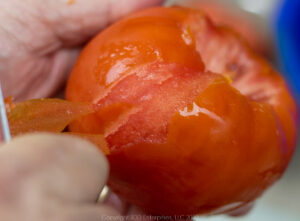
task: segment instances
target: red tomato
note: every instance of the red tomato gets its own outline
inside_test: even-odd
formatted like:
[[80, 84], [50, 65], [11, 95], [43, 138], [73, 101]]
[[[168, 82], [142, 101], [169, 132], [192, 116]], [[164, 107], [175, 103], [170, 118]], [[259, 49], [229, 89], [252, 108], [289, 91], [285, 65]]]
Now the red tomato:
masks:
[[90, 102], [97, 106], [98, 112], [82, 118], [71, 124], [70, 131], [84, 133], [103, 133], [110, 149], [109, 159], [111, 168], [109, 187], [121, 197], [152, 214], [167, 215], [177, 215], [216, 213], [228, 213], [249, 204], [262, 194], [264, 190], [280, 178], [286, 167], [294, 150], [296, 133], [296, 106], [282, 78], [263, 60], [255, 55], [237, 36], [227, 29], [218, 28], [200, 12], [178, 7], [172, 8], [155, 8], [138, 12], [123, 19], [102, 32], [85, 47], [76, 64], [67, 85], [67, 100]]
[[261, 20], [259, 17], [241, 10], [237, 8], [230, 7], [229, 4], [225, 4], [218, 1], [204, 1], [194, 0], [192, 1], [180, 1], [177, 3], [182, 3], [189, 7], [196, 8], [200, 9], [206, 13], [209, 17], [216, 25], [231, 28], [236, 32], [257, 52], [267, 57], [272, 57], [271, 43], [267, 36], [268, 34], [266, 30], [264, 30], [265, 27], [261, 26]]

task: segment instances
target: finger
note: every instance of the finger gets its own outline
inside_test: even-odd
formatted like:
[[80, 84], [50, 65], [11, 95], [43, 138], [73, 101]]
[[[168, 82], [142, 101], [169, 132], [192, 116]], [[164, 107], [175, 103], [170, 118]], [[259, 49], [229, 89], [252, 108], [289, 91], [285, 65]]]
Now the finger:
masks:
[[144, 215], [144, 212], [140, 210], [140, 209], [136, 207], [131, 205], [128, 210], [126, 216], [127, 216], [127, 220], [130, 221], [137, 221], [135, 220], [144, 221], [149, 221], [156, 220], [154, 219], [150, 216], [148, 216]]
[[0, 18], [3, 17], [3, 21], [0, 22], [2, 28], [1, 33], [15, 43], [7, 48], [3, 46], [5, 50], [3, 54], [8, 54], [13, 51], [18, 50], [29, 50], [34, 53], [44, 54], [48, 54], [61, 47], [80, 44], [98, 32], [106, 26], [123, 16], [133, 11], [144, 8], [160, 4], [164, 0], [88, 0], [56, 0], [46, 1], [36, 0], [12, 0], [8, 1], [0, 1], [0, 7], [2, 10], [0, 13]]
[[[167, 220], [179, 220], [176, 218], [171, 217], [173, 216], [161, 216], [151, 215], [147, 215], [140, 209], [135, 206], [131, 205], [128, 209], [126, 216], [126, 221], [150, 221]], [[187, 219], [186, 221], [188, 221]]]
[[73, 136], [46, 134], [42, 134], [28, 135], [14, 139], [8, 144], [1, 146], [0, 151], [0, 190], [1, 200], [26, 197], [31, 195], [46, 198], [50, 201], [52, 199], [65, 202], [95, 202], [99, 193], [106, 182], [108, 175], [108, 164], [104, 156], [98, 151], [94, 145], [86, 141]]
[[243, 216], [250, 212], [253, 208], [254, 206], [254, 202], [251, 202], [247, 204], [230, 212], [226, 213], [229, 215], [235, 217]]
[[99, 32], [104, 27], [131, 12], [139, 9], [157, 5], [163, 2], [162, 0], [91, 0], [87, 2], [84, 0], [55, 0], [51, 1], [37, 1], [44, 5], [41, 7], [44, 19], [64, 45], [74, 45], [78, 44]]
[[121, 214], [116, 210], [108, 206], [102, 205], [91, 205], [87, 206], [77, 206], [66, 209], [64, 209], [61, 213], [61, 220], [68, 221], [102, 221], [117, 220], [121, 220]]
[[191, 221], [193, 217], [189, 215], [185, 214], [171, 216], [169, 215], [151, 215], [145, 214], [145, 212], [135, 206], [131, 205], [128, 210], [127, 214], [126, 215], [126, 221], [137, 221], [135, 220], [142, 221], [151, 221], [166, 220], [170, 220], [187, 221]]
[[[73, 49], [61, 49], [54, 53], [47, 55], [39, 57], [34, 58], [28, 58], [23, 61], [19, 61], [18, 65], [16, 65], [10, 69], [5, 73], [9, 76], [12, 76], [12, 72], [17, 73], [13, 78], [9, 80], [4, 75], [4, 91], [8, 97], [9, 96], [13, 95], [16, 100], [23, 100], [43, 97], [47, 97], [62, 88], [67, 78], [80, 51], [78, 47]], [[16, 84], [19, 87], [15, 87]], [[1, 82], [1, 76], [0, 79]]]
[[[20, 95], [24, 91], [26, 91], [26, 97], [34, 98], [47, 97], [53, 93], [51, 92], [55, 92], [62, 88], [64, 85], [80, 52], [80, 48], [72, 48], [68, 49], [61, 49], [54, 53], [40, 58], [36, 62], [36, 67], [28, 70], [32, 72], [24, 73], [26, 77], [32, 75], [37, 77], [33, 80], [29, 78], [25, 84], [24, 80], [23, 82], [19, 84], [24, 86], [19, 88], [18, 89]], [[40, 69], [35, 68], [37, 67], [41, 67]], [[27, 86], [30, 85], [30, 87]]]
[[129, 208], [129, 204], [126, 202], [120, 199], [117, 195], [112, 192], [110, 192], [106, 199], [102, 202], [102, 204], [115, 209], [116, 210], [121, 214], [123, 215], [127, 214], [127, 212]]

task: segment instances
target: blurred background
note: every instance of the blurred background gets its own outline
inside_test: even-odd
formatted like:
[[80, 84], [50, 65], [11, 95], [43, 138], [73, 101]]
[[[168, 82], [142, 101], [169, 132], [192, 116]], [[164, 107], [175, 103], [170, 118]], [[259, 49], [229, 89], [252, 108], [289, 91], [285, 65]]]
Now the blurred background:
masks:
[[[248, 42], [255, 50], [271, 62], [275, 68], [280, 71], [288, 82], [293, 93], [300, 106], [300, 71], [298, 71], [298, 65], [300, 65], [300, 31], [299, 27], [300, 19], [300, 0], [168, 0], [167, 5], [179, 4], [183, 5], [194, 6], [202, 9], [211, 16], [215, 23], [227, 24], [235, 28]], [[229, 221], [233, 220], [238, 221], [300, 221], [300, 144], [298, 139], [298, 147], [288, 169], [280, 181], [271, 187], [256, 203], [253, 209], [248, 215], [241, 217], [218, 216], [206, 217], [197, 217], [196, 221]]]

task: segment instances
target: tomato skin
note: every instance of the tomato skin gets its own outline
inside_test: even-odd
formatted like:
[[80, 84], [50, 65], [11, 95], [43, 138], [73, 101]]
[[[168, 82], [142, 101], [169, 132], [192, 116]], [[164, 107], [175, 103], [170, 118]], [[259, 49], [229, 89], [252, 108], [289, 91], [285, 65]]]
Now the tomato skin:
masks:
[[229, 213], [238, 208], [249, 205], [283, 174], [295, 147], [297, 126], [296, 122], [297, 112], [295, 104], [283, 80], [267, 63], [257, 56], [230, 31], [215, 27], [201, 12], [178, 7], [172, 8], [155, 8], [138, 12], [125, 18], [101, 33], [87, 45], [78, 59], [68, 83], [66, 92], [68, 100], [91, 102], [100, 110], [96, 113], [82, 118], [71, 124], [70, 131], [85, 133], [103, 133], [110, 148], [109, 158], [111, 169], [109, 185], [118, 195], [149, 213], [159, 215], [187, 215], [215, 213]]
[[[205, 1], [193, 0], [191, 1], [177, 2], [191, 8], [196, 8], [205, 12], [212, 21], [218, 26], [227, 27], [233, 30], [237, 33], [258, 53], [268, 58], [272, 57], [272, 46], [267, 34], [263, 28], [260, 24], [262, 22], [260, 18], [251, 13], [247, 13], [244, 11], [231, 6], [230, 4], [226, 4], [215, 1]], [[259, 24], [259, 28], [257, 27]]]

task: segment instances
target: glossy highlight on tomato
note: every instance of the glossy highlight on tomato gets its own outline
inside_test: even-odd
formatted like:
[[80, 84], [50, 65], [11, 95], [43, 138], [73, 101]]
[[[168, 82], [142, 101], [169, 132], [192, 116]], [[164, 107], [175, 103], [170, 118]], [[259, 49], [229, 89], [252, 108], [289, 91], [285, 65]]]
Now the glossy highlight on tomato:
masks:
[[151, 214], [162, 215], [183, 215], [229, 213], [251, 204], [268, 187], [281, 177], [289, 162], [295, 148], [297, 125], [297, 112], [295, 104], [282, 78], [262, 59], [253, 53], [251, 49], [237, 35], [226, 28], [217, 27], [200, 11], [177, 7], [167, 8], [159, 7], [137, 12], [114, 24], [94, 38], [84, 49], [75, 66], [68, 82], [66, 94], [68, 101], [89, 102], [96, 106], [98, 111], [76, 120], [69, 127], [72, 132], [103, 134], [110, 150], [108, 157], [111, 168], [109, 187], [122, 198]]

